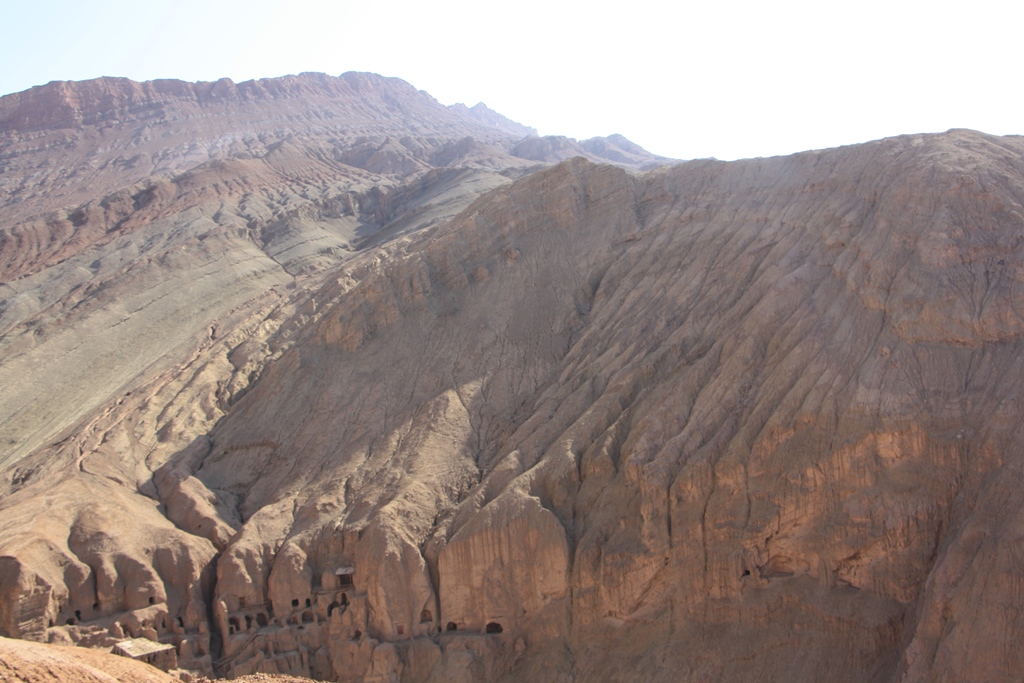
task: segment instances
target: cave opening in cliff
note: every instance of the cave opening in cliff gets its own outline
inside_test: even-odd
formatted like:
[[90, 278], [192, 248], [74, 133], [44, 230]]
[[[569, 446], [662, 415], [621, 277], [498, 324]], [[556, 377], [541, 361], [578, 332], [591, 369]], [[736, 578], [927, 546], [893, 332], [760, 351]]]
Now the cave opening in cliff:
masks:
[[487, 634], [498, 634], [503, 632], [503, 629], [500, 623], [494, 622], [489, 622], [484, 629]]
[[338, 588], [345, 588], [356, 585], [351, 576], [355, 573], [355, 567], [338, 567], [334, 573], [338, 583]]
[[312, 623], [314, 620], [313, 612], [308, 610], [302, 613], [302, 623]]
[[446, 629], [448, 631], [457, 631], [458, 628], [455, 622], [448, 622]]
[[247, 630], [251, 629], [252, 623], [252, 617], [248, 615], [245, 616], [246, 630]]
[[340, 567], [335, 572], [336, 576], [337, 586], [338, 588], [353, 586], [354, 582], [353, 576], [354, 574], [354, 567]]
[[307, 607], [311, 607], [311, 600], [310, 598], [306, 598], [305, 601], [305, 606]]
[[183, 617], [179, 616], [175, 618], [179, 627], [184, 628]]
[[421, 613], [421, 623], [428, 623], [432, 622], [432, 614], [430, 610], [424, 609]]
[[257, 624], [261, 627], [266, 627], [268, 624], [268, 620], [267, 615], [262, 612], [256, 613], [256, 620]]
[[327, 615], [329, 619], [331, 617], [335, 609], [340, 608], [340, 602], [334, 601], [328, 606]]
[[297, 599], [292, 599], [291, 603], [292, 607], [298, 607], [299, 605], [299, 599], [295, 598]]
[[346, 593], [342, 592], [340, 599], [340, 604], [344, 606], [350, 605], [349, 604], [349, 600]]
[[228, 621], [229, 627], [229, 635], [238, 632], [240, 629], [240, 625], [238, 619], [235, 617], [230, 617]]

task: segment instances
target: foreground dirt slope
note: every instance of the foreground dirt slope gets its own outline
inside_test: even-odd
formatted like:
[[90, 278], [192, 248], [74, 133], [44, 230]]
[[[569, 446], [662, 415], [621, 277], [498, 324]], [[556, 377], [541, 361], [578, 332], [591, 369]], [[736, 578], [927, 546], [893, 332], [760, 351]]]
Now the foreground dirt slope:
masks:
[[[178, 683], [181, 679], [176, 675], [170, 675], [147, 664], [91, 649], [39, 644], [29, 641], [0, 638], [0, 680], [4, 683], [65, 683], [71, 681], [78, 683]], [[311, 679], [275, 674], [254, 674], [234, 679], [242, 683], [313, 683]]]
[[[540, 171], [497, 159], [353, 179], [287, 181], [299, 212], [266, 219], [285, 233], [325, 230], [347, 216], [359, 219], [368, 239], [314, 263], [269, 258], [268, 276], [229, 274], [218, 268], [235, 248], [208, 253], [221, 288], [253, 276], [249, 297], [197, 317], [175, 345], [108, 387], [81, 372], [91, 403], [70, 421], [58, 443], [10, 455], [0, 502], [0, 627], [9, 636], [102, 646], [127, 633], [174, 642], [185, 667], [228, 676], [278, 671], [340, 681], [624, 680], [1016, 681], [1024, 667], [1015, 645], [1021, 637], [1019, 532], [1021, 284], [1024, 280], [1024, 142], [954, 130], [773, 159], [693, 162], [640, 174], [576, 158]], [[232, 235], [230, 215], [253, 220], [242, 207], [275, 199], [279, 175], [248, 177], [196, 244]], [[74, 330], [75, 305], [47, 305], [53, 329]], [[72, 301], [63, 277], [41, 266], [23, 278], [52, 277], [55, 301]], [[358, 211], [312, 212], [346, 193], [358, 194]], [[375, 219], [380, 185], [408, 200]], [[76, 304], [109, 316], [117, 304], [89, 291]], [[137, 230], [173, 236], [143, 212]], [[225, 167], [211, 165], [203, 187], [214, 188]], [[188, 212], [191, 199], [174, 190], [174, 212]], [[274, 238], [263, 236], [251, 248], [273, 255]], [[289, 163], [312, 163], [306, 151], [288, 153]], [[197, 266], [189, 256], [178, 283]], [[37, 348], [25, 337], [11, 349]]]
[[106, 653], [86, 649], [51, 646], [19, 640], [0, 638], [0, 681], [7, 683], [62, 683], [66, 681], [85, 683], [171, 683], [180, 680], [147, 664]]

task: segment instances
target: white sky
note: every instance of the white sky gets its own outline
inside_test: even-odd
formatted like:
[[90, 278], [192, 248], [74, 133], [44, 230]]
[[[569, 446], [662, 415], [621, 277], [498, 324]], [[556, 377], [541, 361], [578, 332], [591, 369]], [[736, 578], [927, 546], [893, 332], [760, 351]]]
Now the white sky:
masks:
[[620, 133], [655, 153], [680, 158], [765, 156], [871, 140], [891, 135], [968, 127], [996, 134], [1024, 134], [1022, 70], [1024, 3], [1012, 0], [959, 3], [905, 1], [692, 1], [570, 2], [527, 0], [506, 3], [460, 0], [335, 0], [0, 0], [0, 95], [56, 80], [79, 80], [106, 75], [136, 79], [241, 80], [314, 70], [336, 75], [353, 69], [400, 77], [446, 104], [480, 102], [543, 133], [581, 138]]

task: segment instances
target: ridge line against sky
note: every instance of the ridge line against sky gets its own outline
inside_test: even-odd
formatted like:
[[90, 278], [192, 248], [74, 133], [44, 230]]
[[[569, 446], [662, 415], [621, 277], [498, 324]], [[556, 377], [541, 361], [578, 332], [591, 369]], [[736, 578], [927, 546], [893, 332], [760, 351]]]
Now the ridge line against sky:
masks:
[[671, 7], [643, 0], [628, 4], [523, 2], [495, 8], [466, 0], [434, 3], [397, 1], [231, 0], [126, 1], [0, 0], [5, 17], [0, 32], [0, 95], [51, 82], [121, 75], [138, 81], [166, 78], [213, 81], [226, 76], [237, 82], [304, 72], [367, 71], [400, 78], [447, 104], [484, 102], [492, 109], [539, 132], [581, 139], [620, 133], [654, 153], [678, 158], [767, 156], [866, 141], [892, 135], [969, 128], [1000, 135], [1024, 133], [1016, 28], [1024, 22], [1024, 5], [982, 0], [971, 5], [891, 1], [829, 6], [805, 1], [681, 3]]

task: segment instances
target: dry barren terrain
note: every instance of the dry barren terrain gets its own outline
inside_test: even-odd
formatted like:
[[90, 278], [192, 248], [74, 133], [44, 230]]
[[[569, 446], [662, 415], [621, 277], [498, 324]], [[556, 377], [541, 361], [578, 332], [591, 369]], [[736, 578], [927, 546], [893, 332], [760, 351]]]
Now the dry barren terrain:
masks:
[[245, 84], [105, 81], [50, 85], [0, 100], [0, 437], [0, 633], [15, 638], [106, 648], [128, 634], [173, 643], [181, 666], [205, 675], [290, 674], [335, 681], [1016, 681], [1024, 667], [1017, 644], [1024, 635], [1021, 474], [1024, 248], [1024, 141], [965, 131], [903, 137], [780, 158], [667, 164], [618, 136], [586, 141], [543, 137], [484, 108], [444, 107], [399, 80], [348, 73], [338, 79], [314, 74]]

